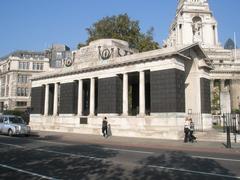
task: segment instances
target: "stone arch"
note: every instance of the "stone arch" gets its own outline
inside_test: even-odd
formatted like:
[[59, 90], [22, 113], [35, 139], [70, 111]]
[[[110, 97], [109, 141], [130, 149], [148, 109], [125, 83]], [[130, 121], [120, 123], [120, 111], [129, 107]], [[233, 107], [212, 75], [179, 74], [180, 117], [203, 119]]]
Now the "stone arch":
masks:
[[193, 16], [192, 23], [193, 39], [194, 42], [202, 42], [202, 21], [201, 17], [197, 16], [195, 16], [194, 18]]

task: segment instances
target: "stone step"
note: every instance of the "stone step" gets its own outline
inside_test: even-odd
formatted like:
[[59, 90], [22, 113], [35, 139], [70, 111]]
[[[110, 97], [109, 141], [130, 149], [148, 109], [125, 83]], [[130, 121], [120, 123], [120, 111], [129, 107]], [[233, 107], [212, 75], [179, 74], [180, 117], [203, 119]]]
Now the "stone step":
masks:
[[[196, 132], [195, 135], [198, 139], [200, 141], [209, 141], [222, 142], [226, 142], [227, 138], [227, 137], [226, 133], [217, 133], [219, 132], [213, 133], [208, 133]], [[235, 140], [235, 134], [231, 133], [230, 136], [231, 142], [234, 142]], [[237, 134], [236, 139], [237, 137], [237, 142], [240, 142], [240, 134]]]

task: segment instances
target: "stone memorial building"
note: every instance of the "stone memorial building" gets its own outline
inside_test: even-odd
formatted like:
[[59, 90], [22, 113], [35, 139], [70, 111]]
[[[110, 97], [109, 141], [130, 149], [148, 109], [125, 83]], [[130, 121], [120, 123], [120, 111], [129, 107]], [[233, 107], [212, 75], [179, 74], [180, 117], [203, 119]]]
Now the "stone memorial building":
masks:
[[32, 112], [30, 118], [30, 124], [32, 129], [41, 130], [47, 130], [65, 132], [73, 132], [93, 134], [100, 134], [102, 121], [103, 117], [107, 116], [108, 121], [111, 125], [113, 135], [124, 136], [178, 139], [183, 135], [183, 126], [185, 118], [188, 114], [195, 113], [201, 114], [204, 129], [211, 129], [210, 86], [210, 79], [209, 72], [212, 68], [209, 59], [198, 43], [184, 46], [178, 46], [165, 48], [142, 53], [139, 53], [129, 48], [128, 43], [124, 41], [113, 39], [102, 39], [92, 42], [87, 46], [75, 51], [74, 58], [74, 62], [70, 59], [66, 62], [69, 67], [39, 74], [32, 78]]

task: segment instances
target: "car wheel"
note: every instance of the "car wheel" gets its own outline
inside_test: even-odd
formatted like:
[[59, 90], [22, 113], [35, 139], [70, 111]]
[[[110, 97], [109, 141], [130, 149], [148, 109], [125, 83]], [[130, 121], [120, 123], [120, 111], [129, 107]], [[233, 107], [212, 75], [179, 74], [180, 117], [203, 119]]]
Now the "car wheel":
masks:
[[13, 132], [10, 128], [8, 131], [8, 135], [11, 136], [13, 136]]

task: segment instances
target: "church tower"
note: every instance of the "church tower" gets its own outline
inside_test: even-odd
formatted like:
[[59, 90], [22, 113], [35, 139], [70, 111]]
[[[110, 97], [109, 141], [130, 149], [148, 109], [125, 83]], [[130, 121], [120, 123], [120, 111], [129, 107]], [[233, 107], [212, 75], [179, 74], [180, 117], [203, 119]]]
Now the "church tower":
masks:
[[218, 34], [217, 27], [217, 23], [210, 10], [208, 0], [178, 0], [178, 4], [176, 14], [175, 20], [170, 27], [169, 37], [165, 43], [165, 46], [169, 47], [176, 46], [187, 45], [195, 43], [199, 43], [203, 48], [215, 48], [219, 47]]

